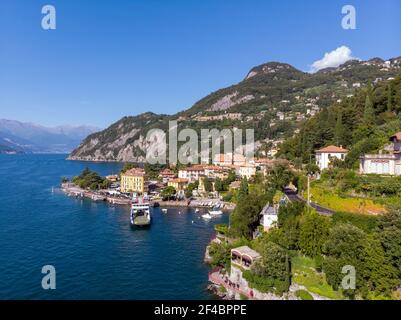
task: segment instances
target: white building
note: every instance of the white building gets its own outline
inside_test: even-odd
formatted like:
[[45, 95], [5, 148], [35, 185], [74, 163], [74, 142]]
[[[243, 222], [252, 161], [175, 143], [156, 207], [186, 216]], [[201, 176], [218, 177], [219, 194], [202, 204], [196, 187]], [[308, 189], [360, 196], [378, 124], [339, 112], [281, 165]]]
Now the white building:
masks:
[[273, 207], [268, 204], [263, 208], [263, 209], [261, 213], [262, 217], [261, 220], [261, 224], [263, 227], [264, 231], [268, 231], [277, 223], [278, 219], [277, 210]]
[[236, 173], [242, 178], [245, 177], [248, 179], [249, 179], [256, 174], [257, 168], [258, 167], [254, 164], [247, 164], [239, 167], [238, 168]]
[[360, 174], [376, 174], [393, 175], [397, 176], [401, 175], [401, 132], [399, 132], [389, 138], [392, 143], [392, 148], [385, 153], [375, 154], [366, 154], [360, 158]]
[[195, 165], [197, 166], [190, 167], [183, 169], [179, 170], [178, 174], [178, 178], [183, 179], [188, 179], [188, 180], [190, 183], [198, 180], [200, 176], [204, 175], [205, 173], [205, 167], [201, 165]]
[[344, 160], [346, 155], [347, 155], [348, 151], [347, 149], [342, 148], [342, 146], [338, 147], [333, 145], [330, 145], [319, 150], [315, 151], [316, 157], [316, 163], [319, 167], [321, 171], [329, 167], [329, 165], [332, 159], [336, 158], [340, 160]]

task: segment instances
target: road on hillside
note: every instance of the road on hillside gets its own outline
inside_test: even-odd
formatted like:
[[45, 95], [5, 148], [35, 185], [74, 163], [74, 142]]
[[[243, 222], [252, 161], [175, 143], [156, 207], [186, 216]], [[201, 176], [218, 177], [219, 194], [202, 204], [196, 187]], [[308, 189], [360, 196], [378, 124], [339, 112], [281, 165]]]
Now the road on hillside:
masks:
[[[302, 202], [306, 202], [303, 198], [299, 196], [296, 192], [289, 188], [284, 188], [284, 192], [288, 199], [293, 202], [295, 201]], [[325, 208], [313, 202], [310, 203], [310, 204], [312, 208], [314, 208], [319, 214], [329, 216], [333, 215], [336, 212], [330, 209], [326, 208]]]

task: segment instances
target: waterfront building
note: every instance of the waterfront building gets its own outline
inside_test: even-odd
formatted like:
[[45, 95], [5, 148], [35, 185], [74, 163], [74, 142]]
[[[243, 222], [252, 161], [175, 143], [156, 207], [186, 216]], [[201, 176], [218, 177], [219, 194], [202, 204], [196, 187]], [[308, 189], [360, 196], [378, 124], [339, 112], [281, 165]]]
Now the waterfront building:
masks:
[[168, 183], [169, 180], [175, 178], [175, 173], [171, 170], [167, 168], [163, 170], [162, 170], [159, 175], [159, 179], [160, 177], [163, 183]]
[[204, 175], [210, 178], [218, 178], [223, 179], [227, 177], [228, 173], [225, 169], [219, 166], [213, 165], [209, 165], [204, 167]]
[[145, 173], [144, 169], [140, 168], [132, 168], [132, 169], [125, 171], [127, 172], [121, 174], [121, 185], [120, 183], [121, 192], [134, 192], [142, 194], [144, 191], [144, 182]]
[[190, 182], [193, 182], [198, 180], [200, 176], [205, 175], [205, 166], [201, 165], [194, 165], [194, 166], [186, 168], [179, 170], [178, 174], [178, 178], [185, 179], [186, 179]]
[[185, 189], [186, 189], [187, 185], [189, 182], [189, 180], [185, 178], [173, 178], [175, 179], [170, 179], [168, 182], [168, 186], [174, 187], [177, 192], [177, 194], [182, 194]]
[[332, 145], [325, 147], [316, 151], [315, 150], [316, 158], [316, 163], [320, 169], [321, 170], [327, 169], [329, 166], [331, 161], [334, 159], [344, 160], [346, 155], [347, 155], [348, 151], [347, 149], [342, 148], [342, 146], [339, 147]]
[[241, 246], [231, 250], [231, 266], [230, 277], [231, 281], [235, 282], [235, 283], [239, 284], [243, 282], [242, 270], [249, 270], [255, 262], [261, 258], [261, 255], [247, 246]]
[[389, 138], [391, 144], [385, 147], [383, 151], [378, 154], [367, 154], [363, 155], [360, 159], [360, 174], [377, 174], [392, 175], [397, 176], [401, 175], [401, 132], [398, 132]]

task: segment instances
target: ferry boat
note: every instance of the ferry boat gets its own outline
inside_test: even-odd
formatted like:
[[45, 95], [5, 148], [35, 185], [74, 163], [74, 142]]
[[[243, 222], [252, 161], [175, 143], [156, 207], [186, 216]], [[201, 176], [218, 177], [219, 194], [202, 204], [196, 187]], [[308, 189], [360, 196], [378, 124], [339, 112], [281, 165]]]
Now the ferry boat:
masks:
[[138, 198], [134, 195], [132, 202], [130, 216], [130, 222], [131, 226], [142, 227], [150, 226], [151, 222], [151, 220], [150, 203], [142, 198]]

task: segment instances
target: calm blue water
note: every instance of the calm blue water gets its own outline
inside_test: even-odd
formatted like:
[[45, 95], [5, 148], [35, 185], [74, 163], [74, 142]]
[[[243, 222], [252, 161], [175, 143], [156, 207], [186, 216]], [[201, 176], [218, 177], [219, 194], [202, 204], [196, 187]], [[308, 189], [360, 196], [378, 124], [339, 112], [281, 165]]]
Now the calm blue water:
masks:
[[[205, 247], [212, 237], [214, 224], [227, 222], [228, 216], [219, 217], [211, 222], [204, 221], [190, 209], [180, 209], [182, 214], [176, 209], [170, 209], [167, 215], [161, 213], [160, 208], [153, 209], [153, 224], [149, 230], [131, 230], [129, 223], [129, 209], [67, 197], [59, 191], [52, 192], [52, 186], [58, 186], [61, 176], [69, 177], [78, 174], [86, 165], [102, 174], [117, 173], [122, 165], [111, 163], [89, 163], [66, 161], [64, 155], [0, 155], [0, 299], [205, 299], [211, 297], [206, 290], [208, 268], [202, 262]], [[41, 286], [41, 267], [49, 264], [55, 266], [57, 274], [57, 290], [43, 290]]]

